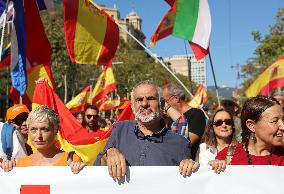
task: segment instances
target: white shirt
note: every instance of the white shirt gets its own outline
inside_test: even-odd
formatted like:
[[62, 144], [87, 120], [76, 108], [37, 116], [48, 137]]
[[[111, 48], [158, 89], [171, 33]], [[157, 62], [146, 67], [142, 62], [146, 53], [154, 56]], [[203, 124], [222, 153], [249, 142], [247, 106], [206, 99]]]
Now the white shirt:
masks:
[[201, 143], [199, 146], [199, 148], [197, 152], [195, 160], [199, 162], [202, 165], [208, 165], [208, 162], [212, 160], [215, 160], [215, 158], [217, 155], [217, 149], [206, 145], [206, 143]]

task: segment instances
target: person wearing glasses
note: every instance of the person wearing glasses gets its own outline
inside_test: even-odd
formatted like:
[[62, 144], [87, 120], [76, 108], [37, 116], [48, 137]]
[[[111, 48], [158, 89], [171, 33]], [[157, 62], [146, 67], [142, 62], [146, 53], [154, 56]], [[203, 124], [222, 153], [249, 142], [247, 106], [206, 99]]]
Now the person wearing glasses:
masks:
[[56, 135], [58, 131], [60, 120], [58, 115], [55, 111], [50, 108], [46, 106], [40, 106], [31, 111], [27, 119], [28, 135], [32, 145], [35, 147], [36, 151], [33, 155], [23, 157], [17, 160], [6, 161], [2, 161], [0, 164], [1, 168], [6, 172], [11, 171], [15, 166], [19, 167], [40, 166], [70, 166], [73, 173], [77, 173], [84, 168], [85, 165], [79, 157], [75, 154], [62, 151], [56, 146]]
[[190, 159], [191, 157], [191, 151], [189, 143], [187, 139], [177, 134], [166, 127], [165, 122], [162, 118], [162, 106], [161, 101], [162, 97], [158, 87], [152, 82], [147, 80], [141, 82], [133, 88], [131, 95], [131, 102], [132, 110], [135, 116], [135, 120], [129, 121], [124, 121], [117, 123], [114, 127], [111, 135], [105, 147], [104, 151], [100, 153], [96, 160], [95, 165], [107, 165], [111, 177], [118, 180], [125, 176], [127, 166], [179, 166], [179, 170], [181, 175], [185, 176], [189, 175], [198, 168], [199, 164]]
[[224, 171], [227, 164], [236, 165], [273, 165], [282, 166], [284, 165], [283, 150], [282, 145], [284, 130], [284, 121], [283, 123], [284, 115], [282, 109], [279, 102], [275, 99], [271, 97], [260, 96], [256, 96], [249, 99], [245, 102], [241, 114], [242, 136], [242, 143], [238, 144], [237, 145], [234, 152], [233, 152], [231, 160], [226, 160], [226, 156], [228, 151], [228, 148], [223, 149], [222, 151], [217, 154], [216, 160], [209, 162], [215, 172], [219, 172]]
[[6, 123], [0, 123], [1, 141], [0, 153], [0, 157], [2, 160], [6, 160], [17, 159], [24, 156], [32, 154], [32, 150], [30, 146], [27, 144], [28, 136], [28, 131], [26, 123], [26, 120], [29, 114], [29, 110], [28, 109], [25, 105], [21, 104], [15, 104], [7, 110], [6, 115]]
[[[214, 160], [218, 153], [225, 148], [229, 146], [231, 148], [229, 149], [234, 149], [237, 142], [236, 143], [235, 134], [235, 129], [234, 125], [233, 116], [228, 112], [223, 109], [219, 109], [213, 113], [209, 120], [203, 136], [201, 140], [202, 143], [199, 145], [199, 149], [196, 156], [196, 161], [197, 161], [202, 165], [206, 165], [209, 161]], [[230, 157], [229, 151], [226, 157]]]
[[103, 129], [106, 125], [105, 121], [99, 116], [99, 112], [98, 108], [94, 105], [90, 105], [85, 108], [85, 113], [83, 122], [83, 126], [87, 129], [89, 133], [94, 132], [98, 133], [103, 132]]
[[[200, 109], [194, 108], [189, 106], [186, 100], [185, 93], [184, 89], [180, 86], [174, 83], [170, 83], [165, 86], [164, 93], [164, 97], [166, 105], [164, 110], [167, 115], [176, 123], [176, 128], [174, 125], [174, 129], [178, 134], [182, 135], [190, 141], [192, 153], [192, 157], [195, 158], [200, 142], [202, 136], [204, 132], [206, 124], [206, 119], [204, 113]], [[176, 110], [177, 114], [172, 110]], [[177, 120], [177, 116], [179, 116]]]

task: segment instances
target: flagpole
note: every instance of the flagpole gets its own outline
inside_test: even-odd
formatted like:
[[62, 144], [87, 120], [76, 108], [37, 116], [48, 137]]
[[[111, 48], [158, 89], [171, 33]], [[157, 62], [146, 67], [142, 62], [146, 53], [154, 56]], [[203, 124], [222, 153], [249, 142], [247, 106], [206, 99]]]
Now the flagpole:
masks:
[[[189, 56], [188, 58], [187, 45], [186, 47], [186, 42], [184, 39], [184, 45], [186, 54], [186, 58], [188, 69], [188, 77], [191, 82], [192, 83], [191, 68], [191, 61]], [[192, 84], [190, 86], [190, 91], [192, 92], [193, 91], [192, 88]]]
[[213, 76], [215, 88], [217, 99], [218, 105], [220, 108], [220, 103], [218, 91], [218, 87], [217, 84], [214, 70], [210, 51], [209, 49], [208, 54], [210, 62], [210, 64]]
[[[157, 61], [170, 73], [179, 83], [186, 91], [197, 104], [199, 104], [195, 97], [193, 95], [186, 87], [182, 82], [168, 67], [165, 63], [156, 56], [144, 45], [134, 36], [127, 30], [123, 27], [116, 21], [115, 22], [119, 27], [121, 29], [125, 32], [132, 38], [142, 47], [143, 47], [148, 54], [154, 59]], [[204, 113], [207, 119], [208, 119], [208, 117], [206, 113], [203, 109], [204, 108], [200, 108]]]
[[5, 31], [6, 19], [6, 12], [9, 0], [8, 2], [7, 0], [6, 7], [3, 14], [4, 14], [4, 19], [3, 23], [1, 36], [0, 49], [0, 62], [2, 59], [2, 52], [3, 48], [4, 36]]

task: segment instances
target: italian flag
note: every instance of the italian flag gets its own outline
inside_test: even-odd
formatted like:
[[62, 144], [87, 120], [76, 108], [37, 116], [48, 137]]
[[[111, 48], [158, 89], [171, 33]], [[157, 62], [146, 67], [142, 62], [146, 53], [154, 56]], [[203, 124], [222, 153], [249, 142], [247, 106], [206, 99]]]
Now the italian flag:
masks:
[[[211, 17], [209, 5], [207, 0], [176, 0], [176, 15], [174, 23], [173, 32], [172, 34], [177, 37], [190, 41], [192, 47], [194, 52], [204, 52], [205, 56], [208, 52], [209, 45], [211, 32]], [[193, 53], [196, 55], [197, 53]], [[201, 54], [203, 53], [198, 53]]]

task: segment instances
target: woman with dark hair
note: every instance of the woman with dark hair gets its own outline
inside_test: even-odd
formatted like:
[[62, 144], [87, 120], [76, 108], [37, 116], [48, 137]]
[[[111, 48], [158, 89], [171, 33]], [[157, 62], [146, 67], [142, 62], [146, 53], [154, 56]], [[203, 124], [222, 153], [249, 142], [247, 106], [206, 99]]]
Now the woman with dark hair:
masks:
[[197, 153], [196, 160], [197, 161], [201, 164], [208, 164], [209, 161], [214, 160], [218, 153], [225, 148], [229, 146], [230, 148], [228, 149], [232, 149], [235, 147], [236, 143], [235, 136], [234, 137], [235, 131], [233, 117], [229, 112], [223, 109], [219, 109], [211, 116], [209, 120], [203, 136], [201, 142], [203, 142], [199, 145], [199, 149]]
[[219, 172], [224, 170], [226, 164], [237, 165], [273, 165], [284, 166], [284, 158], [280, 156], [282, 156], [283, 152], [283, 148], [281, 148], [283, 139], [284, 127], [283, 117], [284, 115], [281, 107], [278, 101], [271, 97], [257, 96], [247, 100], [244, 104], [241, 114], [242, 136], [242, 143], [237, 145], [232, 158], [230, 161], [226, 161], [226, 155], [228, 150], [226, 148], [219, 153], [218, 154], [215, 161], [211, 161], [210, 163], [215, 172]]

